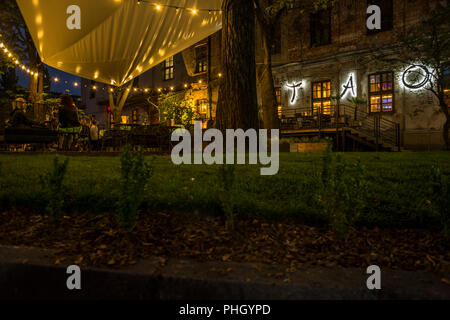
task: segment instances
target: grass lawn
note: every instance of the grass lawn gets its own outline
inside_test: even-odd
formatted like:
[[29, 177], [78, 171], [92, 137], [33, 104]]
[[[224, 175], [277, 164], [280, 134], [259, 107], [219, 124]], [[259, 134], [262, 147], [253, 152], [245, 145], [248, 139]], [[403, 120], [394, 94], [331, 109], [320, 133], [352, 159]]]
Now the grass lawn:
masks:
[[[448, 184], [450, 173], [450, 153], [438, 152], [434, 153], [342, 153], [343, 181], [352, 181], [357, 169], [362, 172], [356, 186], [341, 188], [337, 178], [332, 182], [338, 186], [330, 192], [323, 184], [323, 154], [281, 154], [279, 175], [273, 176], [260, 176], [260, 166], [237, 166], [233, 193], [235, 213], [240, 217], [283, 219], [288, 218], [302, 223], [323, 225], [330, 223], [330, 208], [336, 211], [351, 211], [354, 204], [354, 199], [358, 199], [358, 214], [354, 221], [355, 225], [390, 227], [409, 227], [442, 230], [449, 216], [448, 207]], [[153, 159], [154, 172], [146, 192], [142, 195], [144, 199], [144, 210], [160, 209], [192, 212], [221, 213], [221, 189], [220, 166], [194, 165], [174, 166], [169, 156], [158, 156]], [[77, 156], [71, 157], [65, 182], [67, 189], [64, 205], [66, 212], [115, 213], [120, 181], [120, 157], [95, 157]], [[47, 203], [40, 181], [40, 175], [52, 169], [54, 155], [43, 155], [5, 154], [0, 156], [0, 208], [7, 209], [13, 208], [31, 210], [37, 212], [44, 210]], [[366, 187], [362, 198], [358, 186], [362, 183]], [[359, 158], [363, 168], [356, 166]], [[329, 200], [327, 193], [335, 193]], [[444, 181], [437, 187], [437, 180]], [[441, 174], [436, 178], [436, 171]]]

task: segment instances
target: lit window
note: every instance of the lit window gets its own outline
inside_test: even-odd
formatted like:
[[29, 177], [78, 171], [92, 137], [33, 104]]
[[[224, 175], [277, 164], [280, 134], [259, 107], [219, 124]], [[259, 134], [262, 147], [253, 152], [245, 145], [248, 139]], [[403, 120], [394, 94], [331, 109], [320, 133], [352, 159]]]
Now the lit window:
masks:
[[164, 80], [170, 80], [174, 79], [174, 60], [173, 56], [164, 61]]
[[201, 99], [196, 101], [198, 102], [196, 103], [197, 107], [197, 111], [200, 115], [204, 115], [206, 116], [208, 112], [208, 100], [206, 99]]
[[281, 93], [282, 91], [280, 87], [276, 87], [278, 88], [275, 88], [276, 96], [277, 106], [279, 119], [280, 118], [282, 117], [282, 109], [281, 98]]
[[370, 75], [369, 78], [370, 113], [390, 112], [394, 112], [394, 99], [393, 76], [393, 72], [384, 72]]
[[331, 114], [331, 81], [322, 81], [320, 82], [314, 82], [312, 86], [313, 104], [313, 113]]
[[450, 66], [447, 66], [444, 71], [444, 92], [445, 98], [444, 96], [445, 102], [446, 102], [448, 107], [450, 108]]

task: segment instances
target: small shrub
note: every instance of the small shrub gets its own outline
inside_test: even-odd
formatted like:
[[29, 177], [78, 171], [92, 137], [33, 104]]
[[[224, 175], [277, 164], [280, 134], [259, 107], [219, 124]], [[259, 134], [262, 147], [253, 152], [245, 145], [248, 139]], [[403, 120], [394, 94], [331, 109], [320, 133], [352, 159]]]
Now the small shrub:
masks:
[[219, 178], [220, 184], [218, 189], [219, 193], [219, 198], [220, 204], [222, 211], [226, 218], [226, 224], [227, 228], [234, 229], [234, 211], [235, 207], [234, 202], [233, 188], [235, 180], [235, 165], [227, 165], [225, 164], [221, 166], [219, 174]]
[[65, 176], [67, 171], [69, 160], [67, 159], [60, 165], [58, 157], [55, 157], [53, 163], [53, 169], [40, 176], [40, 182], [47, 202], [46, 210], [51, 218], [53, 222], [57, 222], [62, 212], [64, 206], [64, 202], [65, 188], [63, 184]]
[[430, 186], [431, 200], [426, 200], [427, 203], [430, 202], [433, 211], [440, 221], [441, 227], [444, 234], [450, 235], [450, 181], [449, 177], [443, 174], [441, 169], [437, 165], [433, 165], [431, 169], [430, 180]]
[[150, 163], [145, 162], [143, 148], [141, 147], [138, 152], [132, 152], [132, 147], [128, 144], [121, 156], [121, 174], [119, 199], [117, 205], [118, 206], [119, 218], [123, 226], [128, 228], [132, 227], [139, 214], [139, 208], [143, 202], [146, 187], [151, 176], [153, 170]]
[[366, 170], [359, 159], [354, 165], [348, 165], [343, 162], [340, 155], [335, 156], [331, 155], [330, 146], [325, 153], [323, 158], [322, 177], [322, 190], [320, 198], [322, 207], [326, 215], [333, 230], [341, 237], [345, 237], [350, 227], [354, 226], [360, 217], [366, 206], [368, 198], [369, 190], [368, 180], [366, 176]]

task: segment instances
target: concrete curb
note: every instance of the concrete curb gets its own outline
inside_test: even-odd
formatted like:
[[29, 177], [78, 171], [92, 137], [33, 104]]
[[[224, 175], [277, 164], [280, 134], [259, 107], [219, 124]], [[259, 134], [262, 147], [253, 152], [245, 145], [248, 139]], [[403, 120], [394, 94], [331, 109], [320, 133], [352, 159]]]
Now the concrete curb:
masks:
[[192, 260], [171, 259], [162, 267], [157, 256], [140, 261], [137, 265], [118, 271], [107, 269], [81, 268], [81, 290], [67, 290], [66, 281], [70, 275], [66, 271], [67, 266], [54, 266], [55, 257], [52, 250], [31, 248], [0, 246], [0, 299], [9, 300], [21, 300], [25, 299], [40, 300], [197, 300], [380, 300], [442, 299], [450, 300], [450, 286], [442, 282], [440, 275], [421, 272], [412, 272], [392, 270], [382, 270], [382, 290], [371, 291], [366, 288], [367, 275], [364, 270], [339, 268], [316, 268], [297, 271], [280, 279], [265, 276], [266, 273], [275, 273], [283, 270], [284, 266], [229, 262], [201, 262]]
[[373, 293], [362, 289], [353, 289], [310, 287], [301, 287], [289, 285], [282, 286], [259, 283], [249, 283], [226, 280], [203, 280], [179, 277], [143, 274], [94, 269], [82, 269], [82, 290], [67, 290], [66, 281], [68, 276], [64, 267], [8, 263], [0, 263], [0, 299], [36, 299], [40, 300], [53, 299], [64, 300], [81, 299], [170, 300], [309, 300], [324, 300], [357, 299], [372, 300], [377, 298]]

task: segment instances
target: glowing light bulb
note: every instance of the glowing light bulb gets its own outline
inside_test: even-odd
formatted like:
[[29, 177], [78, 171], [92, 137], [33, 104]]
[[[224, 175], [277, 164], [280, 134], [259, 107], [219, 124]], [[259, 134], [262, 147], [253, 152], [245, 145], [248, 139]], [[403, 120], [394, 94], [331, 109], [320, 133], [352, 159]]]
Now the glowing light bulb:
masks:
[[192, 9], [192, 14], [195, 14], [193, 15], [197, 14], [198, 10], [197, 12], [197, 9]]

